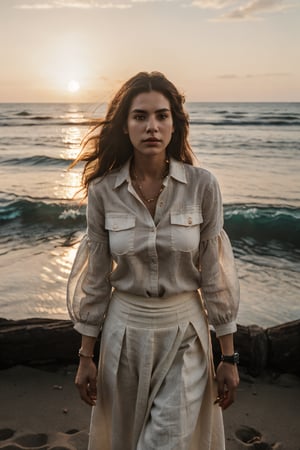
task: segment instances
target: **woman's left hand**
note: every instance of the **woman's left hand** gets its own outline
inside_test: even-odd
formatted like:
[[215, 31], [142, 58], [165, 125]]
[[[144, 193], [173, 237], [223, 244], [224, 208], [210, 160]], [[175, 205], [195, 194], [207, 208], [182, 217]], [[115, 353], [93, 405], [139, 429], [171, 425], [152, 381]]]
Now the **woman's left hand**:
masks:
[[234, 365], [226, 362], [220, 362], [217, 368], [216, 373], [216, 377], [218, 389], [218, 397], [217, 401], [220, 407], [224, 410], [228, 408], [235, 400], [236, 396], [236, 390], [239, 384], [239, 375], [237, 366], [235, 363]]

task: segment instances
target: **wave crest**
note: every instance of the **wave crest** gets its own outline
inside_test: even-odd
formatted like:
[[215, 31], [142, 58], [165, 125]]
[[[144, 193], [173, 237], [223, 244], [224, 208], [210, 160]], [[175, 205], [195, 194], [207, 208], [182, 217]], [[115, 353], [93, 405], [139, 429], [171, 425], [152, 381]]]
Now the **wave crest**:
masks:
[[[300, 209], [293, 207], [284, 207], [268, 205], [231, 204], [224, 207], [224, 227], [230, 238], [236, 241], [241, 241], [250, 238], [260, 245], [264, 245], [276, 241], [284, 245], [290, 245], [300, 249]], [[0, 225], [31, 226], [37, 226], [41, 228], [73, 228], [77, 230], [80, 227], [85, 228], [85, 206], [79, 207], [73, 202], [54, 202], [50, 199], [16, 198], [10, 201], [2, 201], [0, 208]]]
[[251, 238], [256, 240], [257, 242], [264, 243], [275, 240], [291, 244], [296, 247], [300, 247], [300, 209], [293, 207], [283, 207], [268, 205], [252, 205], [236, 204], [234, 205], [226, 205], [224, 208], [224, 214], [225, 228], [230, 238], [239, 240], [245, 238]]

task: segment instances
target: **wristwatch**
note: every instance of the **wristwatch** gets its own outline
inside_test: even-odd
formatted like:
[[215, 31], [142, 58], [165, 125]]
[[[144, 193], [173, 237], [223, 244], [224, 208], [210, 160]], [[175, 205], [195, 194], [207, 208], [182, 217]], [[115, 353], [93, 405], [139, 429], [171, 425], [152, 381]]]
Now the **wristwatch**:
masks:
[[234, 365], [239, 363], [239, 353], [236, 352], [231, 355], [221, 355], [221, 361], [229, 363]]

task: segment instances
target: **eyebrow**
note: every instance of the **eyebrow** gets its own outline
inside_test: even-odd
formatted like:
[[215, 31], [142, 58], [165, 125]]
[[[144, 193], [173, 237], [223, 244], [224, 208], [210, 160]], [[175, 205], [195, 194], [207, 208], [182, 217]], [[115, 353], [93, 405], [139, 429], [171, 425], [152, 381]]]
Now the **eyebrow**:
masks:
[[[147, 114], [148, 112], [148, 111], [141, 109], [135, 109], [129, 112], [132, 113], [142, 113]], [[155, 113], [170, 112], [170, 109], [168, 108], [161, 108], [157, 110], [156, 109]]]

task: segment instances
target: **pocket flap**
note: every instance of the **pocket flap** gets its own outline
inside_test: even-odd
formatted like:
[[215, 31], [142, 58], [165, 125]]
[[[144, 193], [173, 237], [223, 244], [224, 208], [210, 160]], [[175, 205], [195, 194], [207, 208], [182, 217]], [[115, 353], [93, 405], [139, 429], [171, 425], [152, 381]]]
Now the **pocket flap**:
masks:
[[201, 224], [203, 222], [203, 218], [201, 212], [199, 211], [196, 211], [192, 212], [171, 212], [171, 224], [185, 226], [192, 226]]
[[119, 213], [107, 213], [105, 217], [105, 229], [112, 231], [119, 231], [129, 229], [134, 227], [136, 219], [134, 215]]

